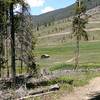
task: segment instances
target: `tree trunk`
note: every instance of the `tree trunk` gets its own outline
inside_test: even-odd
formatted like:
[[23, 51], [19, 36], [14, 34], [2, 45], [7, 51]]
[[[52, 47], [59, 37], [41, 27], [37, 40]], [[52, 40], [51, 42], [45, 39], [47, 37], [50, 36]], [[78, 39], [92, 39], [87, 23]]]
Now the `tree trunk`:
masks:
[[76, 70], [79, 66], [79, 37], [77, 36], [76, 44], [76, 48], [75, 57], [75, 68]]
[[15, 82], [16, 75], [15, 62], [15, 36], [14, 23], [14, 16], [13, 7], [13, 3], [11, 3], [10, 6], [10, 15], [11, 29], [11, 70], [13, 81], [14, 85], [13, 83], [14, 87], [16, 83]]
[[5, 51], [6, 49], [5, 54], [7, 61], [6, 65], [7, 67], [7, 77], [9, 77], [9, 59], [8, 61], [9, 53], [8, 55], [9, 52], [8, 47], [9, 49], [8, 45], [8, 41], [6, 39], [6, 44], [5, 48], [6, 46]]
[[0, 65], [0, 79], [1, 77], [1, 63]]
[[[79, 66], [79, 46], [80, 36], [79, 38], [80, 34], [79, 35], [80, 31], [79, 29], [80, 27], [80, 12], [78, 15], [78, 27], [77, 31], [76, 44], [76, 48], [75, 61], [75, 68], [76, 70]], [[80, 0], [77, 0], [78, 7], [80, 8]]]
[[1, 33], [0, 40], [0, 77], [2, 76], [2, 72], [3, 62], [3, 58], [4, 53], [3, 49], [4, 51], [3, 44], [3, 35]]
[[[5, 57], [7, 61], [6, 63], [7, 69], [7, 77], [9, 77], [9, 38], [8, 37], [10, 36], [8, 36], [5, 41]], [[9, 19], [9, 17], [7, 16], [9, 16], [8, 12], [9, 14], [9, 10], [10, 9], [6, 10], [6, 21], [10, 20]], [[6, 23], [6, 34], [8, 34], [9, 33], [8, 26]]]
[[[23, 37], [22, 35], [21, 38], [21, 75], [23, 71], [23, 62], [22, 58], [23, 54]], [[23, 26], [24, 19], [23, 21], [24, 15], [23, 16], [24, 12], [24, 5], [22, 5], [22, 20], [21, 18], [22, 24], [21, 22], [22, 30], [22, 34], [23, 36], [24, 29], [23, 31], [24, 28], [24, 24]]]
[[23, 67], [23, 62], [22, 58], [23, 54], [23, 45], [22, 47], [23, 44], [21, 42], [21, 73], [22, 75]]
[[[2, 63], [1, 65], [2, 61], [1, 59], [2, 59], [1, 53], [2, 55], [2, 50], [1, 43], [0, 44], [0, 79], [1, 77], [1, 71]], [[0, 35], [0, 40], [1, 40], [1, 36]], [[1, 42], [3, 41], [0, 41]]]

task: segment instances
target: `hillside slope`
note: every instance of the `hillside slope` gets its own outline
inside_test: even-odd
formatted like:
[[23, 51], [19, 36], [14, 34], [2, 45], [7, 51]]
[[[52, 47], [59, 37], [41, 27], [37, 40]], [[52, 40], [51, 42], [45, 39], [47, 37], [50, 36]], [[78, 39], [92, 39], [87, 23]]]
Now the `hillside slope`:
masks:
[[[50, 22], [55, 21], [69, 17], [73, 15], [74, 15], [74, 13], [75, 3], [70, 6], [65, 8], [64, 8], [53, 11], [43, 14], [37, 16], [33, 16], [33, 21], [34, 25], [40, 25], [45, 23], [49, 23]], [[100, 5], [100, 0], [84, 0], [84, 2], [86, 6], [87, 10], [91, 9], [99, 5]]]
[[[72, 28], [72, 20], [68, 19], [70, 18], [66, 18], [58, 21], [55, 21], [52, 25], [44, 27], [46, 26], [43, 25], [41, 26], [38, 31], [34, 31], [34, 34], [38, 35], [38, 39], [37, 44], [35, 49], [35, 53], [37, 57], [37, 61], [41, 67], [47, 67], [56, 66], [54, 65], [61, 63], [59, 64], [65, 63], [69, 63], [73, 64], [74, 63], [73, 58], [74, 58], [75, 42], [74, 38], [71, 38], [70, 35]], [[83, 41], [83, 39], [80, 43], [80, 63], [83, 64], [87, 64], [92, 63], [99, 64], [100, 62], [100, 6], [99, 6], [87, 11], [87, 13], [91, 15], [89, 19], [89, 23], [86, 26], [87, 32], [89, 37], [89, 41]], [[40, 58], [42, 54], [46, 54], [50, 55], [50, 58], [48, 59], [42, 59]]]

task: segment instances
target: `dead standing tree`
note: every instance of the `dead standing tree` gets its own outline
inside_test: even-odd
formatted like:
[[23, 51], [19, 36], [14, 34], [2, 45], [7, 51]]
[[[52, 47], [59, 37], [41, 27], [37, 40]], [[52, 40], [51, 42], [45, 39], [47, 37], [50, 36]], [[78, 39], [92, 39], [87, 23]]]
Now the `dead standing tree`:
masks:
[[22, 72], [23, 67], [22, 69], [22, 62], [25, 66], [26, 63], [27, 69], [30, 69], [29, 74], [31, 70], [32, 73], [37, 72], [36, 70], [37, 68], [35, 67], [37, 67], [35, 63], [35, 58], [33, 53], [34, 47], [35, 49], [36, 40], [37, 40], [33, 33], [33, 26], [32, 19], [26, 7], [23, 5], [22, 8], [22, 12], [18, 13], [19, 14], [15, 17], [18, 17], [17, 23], [19, 23], [17, 27], [15, 28], [17, 29], [16, 34], [17, 32], [16, 38], [16, 42], [17, 40], [16, 45], [16, 52], [20, 52], [20, 54], [17, 53], [17, 57], [21, 62], [21, 74]]

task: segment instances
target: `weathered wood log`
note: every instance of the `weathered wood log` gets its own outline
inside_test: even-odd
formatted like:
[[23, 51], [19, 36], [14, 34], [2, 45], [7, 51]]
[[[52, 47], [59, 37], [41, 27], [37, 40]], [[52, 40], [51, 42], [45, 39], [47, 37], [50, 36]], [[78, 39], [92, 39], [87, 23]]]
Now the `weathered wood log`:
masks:
[[46, 88], [45, 88], [35, 91], [34, 90], [29, 93], [29, 95], [34, 95], [44, 93], [51, 91], [55, 91], [60, 89], [59, 85], [57, 84], [49, 86]]
[[[34, 97], [39, 96], [46, 94], [48, 94], [56, 91], [60, 89], [59, 85], [57, 84], [49, 86], [46, 88], [45, 88], [35, 91], [34, 90], [29, 93], [29, 96], [24, 97], [17, 100], [22, 100]], [[33, 98], [33, 100], [34, 100], [34, 99]]]
[[[33, 89], [39, 86], [46, 86], [59, 83], [64, 83], [72, 85], [74, 80], [60, 80], [56, 77], [51, 77], [53, 78], [49, 77], [47, 78], [42, 78], [38, 79], [32, 78], [26, 83], [26, 87], [29, 89]], [[50, 82], [50, 80], [51, 80], [51, 81]]]
[[56, 91], [52, 91], [48, 92], [35, 95], [30, 95], [17, 99], [18, 100], [25, 100], [31, 98], [33, 99], [31, 100], [34, 100], [34, 97], [42, 96], [43, 95], [47, 95], [51, 93], [54, 93]]

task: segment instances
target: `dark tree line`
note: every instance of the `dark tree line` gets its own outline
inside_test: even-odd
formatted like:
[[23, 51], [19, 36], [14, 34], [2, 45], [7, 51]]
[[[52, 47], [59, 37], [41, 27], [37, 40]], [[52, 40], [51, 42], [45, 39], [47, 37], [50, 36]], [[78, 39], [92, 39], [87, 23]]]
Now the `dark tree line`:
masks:
[[[33, 26], [31, 17], [29, 11], [29, 7], [25, 0], [0, 0], [0, 78], [1, 76], [1, 70], [3, 67], [7, 68], [7, 78], [11, 74], [13, 81], [15, 84], [16, 72], [16, 62], [19, 61], [21, 62], [20, 67], [21, 65], [21, 74], [23, 71], [23, 65], [25, 65], [31, 70], [31, 74], [36, 68], [35, 59], [33, 53], [32, 53], [34, 49], [36, 41], [35, 37], [33, 35], [33, 29], [32, 31]], [[20, 10], [16, 11], [16, 8], [19, 4], [20, 6]], [[9, 70], [11, 67], [11, 71]], [[8, 67], [11, 66], [10, 68]]]

